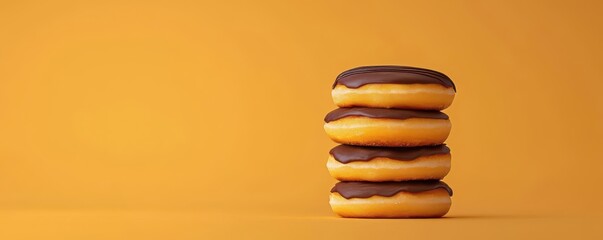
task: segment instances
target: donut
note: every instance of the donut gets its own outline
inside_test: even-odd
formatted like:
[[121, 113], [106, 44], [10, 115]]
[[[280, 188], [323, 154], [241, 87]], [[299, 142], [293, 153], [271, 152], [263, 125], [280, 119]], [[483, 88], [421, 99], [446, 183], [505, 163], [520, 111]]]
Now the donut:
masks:
[[450, 106], [454, 98], [456, 91], [455, 85], [449, 77], [439, 72], [421, 68], [402, 66], [367, 66], [350, 69], [337, 76], [335, 83], [333, 84], [332, 95], [335, 104], [340, 107], [358, 107], [391, 108], [427, 110], [442, 110]]
[[337, 214], [343, 217], [366, 218], [419, 218], [442, 217], [449, 211], [451, 204], [452, 189], [448, 185], [440, 181], [436, 180], [434, 181], [383, 182], [379, 183], [371, 182], [339, 182], [332, 188], [330, 196], [330, 204], [333, 211]]
[[406, 147], [442, 144], [447, 138], [451, 129], [451, 124], [447, 115], [441, 112], [435, 111], [424, 111], [395, 109], [373, 108], [353, 107], [355, 108], [339, 108], [328, 113], [324, 119], [325, 123], [324, 128], [328, 136], [337, 143], [353, 145], [366, 146]]
[[341, 181], [369, 181], [373, 182], [417, 180], [440, 179], [444, 178], [450, 170], [451, 164], [451, 158], [450, 149], [445, 145], [400, 148], [388, 147], [363, 147], [347, 145], [339, 145], [330, 150], [327, 165], [328, 170], [332, 177]]

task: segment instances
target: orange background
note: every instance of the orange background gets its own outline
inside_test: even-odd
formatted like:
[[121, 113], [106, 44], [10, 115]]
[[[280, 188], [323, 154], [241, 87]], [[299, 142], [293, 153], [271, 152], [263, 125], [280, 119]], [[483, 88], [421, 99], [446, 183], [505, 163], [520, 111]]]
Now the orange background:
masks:
[[[572, 237], [602, 237], [595, 227], [602, 223], [603, 141], [603, 46], [602, 4], [591, 1], [172, 1], [0, 1], [0, 229], [0, 239], [55, 239], [216, 238], [323, 238], [380, 237], [447, 238]], [[449, 218], [422, 220], [371, 220], [339, 219], [331, 214], [327, 196], [333, 182], [325, 167], [328, 150], [335, 145], [324, 135], [322, 117], [335, 107], [330, 98], [330, 87], [337, 73], [358, 65], [395, 64], [430, 68], [444, 72], [454, 80], [459, 90], [453, 106], [446, 110], [454, 125], [448, 143], [453, 152], [453, 170], [445, 180], [456, 190]]]

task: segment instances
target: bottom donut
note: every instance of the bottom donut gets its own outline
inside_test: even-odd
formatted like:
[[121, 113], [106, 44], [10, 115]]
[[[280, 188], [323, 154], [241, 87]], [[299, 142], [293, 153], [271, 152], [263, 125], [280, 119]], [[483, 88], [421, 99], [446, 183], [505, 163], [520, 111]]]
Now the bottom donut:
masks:
[[330, 200], [330, 204], [333, 211], [341, 217], [360, 218], [429, 218], [442, 217], [449, 211], [451, 204], [452, 189], [446, 183], [435, 180], [427, 180], [425, 181], [387, 182], [340, 182], [335, 185], [331, 191]]

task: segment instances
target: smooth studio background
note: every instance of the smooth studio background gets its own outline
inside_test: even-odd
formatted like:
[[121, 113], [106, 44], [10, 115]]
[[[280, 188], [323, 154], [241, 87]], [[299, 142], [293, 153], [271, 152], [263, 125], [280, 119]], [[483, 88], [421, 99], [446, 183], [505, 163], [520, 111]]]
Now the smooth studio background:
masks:
[[[590, 1], [219, 1], [0, 1], [0, 210], [3, 239], [37, 237], [78, 238], [192, 237], [245, 233], [247, 237], [280, 234], [310, 238], [388, 235], [392, 232], [417, 238], [452, 234], [461, 237], [573, 236], [592, 237], [603, 213], [603, 154], [600, 147], [603, 142], [603, 58], [603, 29], [602, 4]], [[459, 87], [453, 106], [446, 110], [454, 124], [448, 143], [453, 151], [453, 168], [446, 180], [455, 190], [450, 218], [427, 220], [350, 220], [334, 218], [328, 205], [328, 192], [333, 183], [325, 167], [328, 150], [334, 145], [322, 131], [322, 117], [335, 107], [330, 98], [330, 87], [337, 73], [359, 65], [396, 64], [432, 68], [448, 74]]]

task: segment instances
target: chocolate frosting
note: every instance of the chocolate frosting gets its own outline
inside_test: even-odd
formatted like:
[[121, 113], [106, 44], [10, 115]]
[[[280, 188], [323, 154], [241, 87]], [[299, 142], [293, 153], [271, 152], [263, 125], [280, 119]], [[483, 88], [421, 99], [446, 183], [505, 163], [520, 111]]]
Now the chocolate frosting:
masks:
[[450, 78], [444, 74], [433, 70], [406, 66], [364, 66], [351, 69], [344, 72], [337, 76], [335, 83], [333, 85], [333, 89], [338, 84], [342, 84], [349, 88], [358, 88], [364, 85], [373, 83], [396, 84], [439, 84], [446, 87], [452, 87], [456, 92], [456, 87]]
[[423, 111], [413, 110], [395, 109], [375, 108], [354, 107], [350, 108], [339, 108], [332, 111], [328, 113], [324, 119], [326, 123], [350, 116], [359, 116], [373, 118], [381, 118], [400, 119], [419, 118], [442, 119], [449, 119], [448, 115], [438, 111]]
[[383, 157], [403, 161], [413, 160], [419, 157], [450, 153], [450, 149], [446, 145], [442, 144], [443, 145], [415, 147], [364, 147], [348, 145], [339, 145], [330, 150], [330, 154], [338, 161], [345, 164], [356, 161], [369, 161], [378, 157]]
[[337, 192], [346, 199], [355, 198], [368, 198], [376, 195], [388, 197], [392, 196], [400, 192], [409, 192], [414, 193], [427, 191], [442, 188], [446, 190], [451, 197], [453, 194], [452, 189], [444, 182], [437, 180], [423, 180], [421, 181], [388, 182], [338, 182], [331, 190], [332, 193]]

